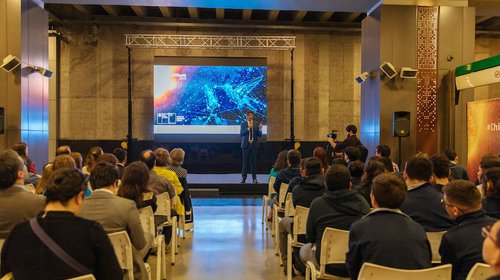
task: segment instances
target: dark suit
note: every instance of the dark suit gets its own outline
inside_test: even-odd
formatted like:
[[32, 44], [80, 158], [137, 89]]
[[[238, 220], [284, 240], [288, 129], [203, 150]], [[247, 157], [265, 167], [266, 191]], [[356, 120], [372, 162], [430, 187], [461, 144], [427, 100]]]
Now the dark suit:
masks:
[[443, 235], [439, 251], [443, 265], [448, 263], [452, 264], [452, 279], [466, 279], [468, 273], [475, 263], [484, 263], [482, 256], [482, 248], [484, 239], [482, 236], [482, 227], [489, 225], [493, 225], [497, 220], [486, 215], [485, 210], [482, 210], [471, 213], [465, 214], [457, 218], [458, 225], [450, 229]]
[[467, 172], [465, 168], [461, 166], [454, 163], [450, 162], [449, 166], [451, 171], [451, 175], [453, 178], [459, 180], [457, 179], [469, 180]]
[[424, 228], [415, 222], [408, 216], [390, 209], [378, 209], [352, 224], [349, 235], [349, 250], [346, 256], [346, 262], [349, 272], [350, 278], [356, 280], [360, 270], [364, 262], [368, 262], [393, 268], [408, 269], [422, 269], [431, 267], [431, 249]]
[[[257, 153], [259, 145], [259, 137], [262, 136], [262, 131], [259, 130], [259, 125], [254, 121], [252, 126], [249, 130], [248, 122], [246, 121], [241, 124], [240, 128], [241, 144], [243, 158], [242, 175], [242, 179], [246, 180], [248, 169], [249, 161], [250, 161], [252, 176], [253, 180], [256, 180], [256, 171]], [[253, 142], [249, 141], [251, 135]]]

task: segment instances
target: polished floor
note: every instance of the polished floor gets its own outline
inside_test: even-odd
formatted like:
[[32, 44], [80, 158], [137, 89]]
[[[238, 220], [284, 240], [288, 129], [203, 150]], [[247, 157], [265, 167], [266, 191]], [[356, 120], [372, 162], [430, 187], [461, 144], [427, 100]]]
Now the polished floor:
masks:
[[[274, 248], [270, 230], [266, 231], [261, 223], [261, 198], [228, 198], [226, 199], [202, 199], [193, 201], [195, 214], [195, 230], [187, 238], [182, 240], [182, 244], [174, 267], [167, 263], [167, 279], [186, 280], [206, 279], [210, 280], [241, 279], [249, 280], [256, 279], [286, 279], [278, 258], [274, 253]], [[155, 279], [154, 270], [155, 257], [153, 255], [148, 261], [153, 267], [153, 279]]]

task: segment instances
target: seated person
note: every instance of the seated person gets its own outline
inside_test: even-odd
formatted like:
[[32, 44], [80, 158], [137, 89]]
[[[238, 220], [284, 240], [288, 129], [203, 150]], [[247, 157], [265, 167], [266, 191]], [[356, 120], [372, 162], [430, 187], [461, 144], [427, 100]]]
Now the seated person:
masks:
[[[174, 188], [177, 196], [171, 196], [170, 198], [172, 201], [171, 205], [172, 209], [179, 215], [184, 216], [185, 214], [185, 208], [181, 201], [180, 196], [183, 193], [184, 189], [176, 173], [172, 171], [167, 169], [166, 167], [170, 162], [170, 154], [167, 149], [161, 148], [157, 148], [154, 152], [156, 159], [155, 167], [153, 169], [156, 173], [159, 176], [167, 179]], [[169, 195], [172, 193], [169, 191]]]
[[99, 162], [95, 166], [90, 175], [90, 182], [95, 190], [89, 197], [85, 199], [81, 209], [80, 216], [87, 219], [99, 222], [107, 233], [112, 233], [126, 230], [131, 240], [134, 265], [134, 275], [135, 279], [145, 279], [147, 274], [143, 259], [150, 248], [153, 238], [151, 235], [145, 235], [140, 221], [138, 209], [134, 201], [117, 196], [118, 188], [118, 168], [107, 162]]
[[34, 217], [45, 208], [45, 197], [37, 195], [25, 190], [24, 183], [24, 179], [27, 173], [27, 170], [21, 157], [14, 150], [6, 150], [0, 154], [0, 239], [5, 239], [16, 224], [26, 221]]
[[[321, 240], [326, 227], [336, 228], [342, 230], [349, 230], [352, 224], [371, 211], [370, 207], [363, 197], [356, 191], [351, 189], [351, 179], [347, 167], [340, 165], [333, 165], [326, 171], [324, 183], [327, 190], [324, 195], [314, 200], [311, 204], [307, 219], [306, 232], [307, 243], [300, 250], [300, 256], [304, 263], [310, 261], [314, 263], [316, 267], [319, 267], [319, 263], [321, 251]], [[345, 265], [331, 265], [327, 267], [328, 272], [340, 276], [347, 277], [347, 271]], [[316, 254], [313, 253], [312, 248], [314, 244], [316, 247]]]
[[[296, 184], [292, 192], [292, 200], [294, 209], [297, 205], [308, 208], [314, 199], [323, 195], [326, 190], [324, 184], [322, 164], [318, 158], [314, 157], [310, 157], [302, 160], [304, 167], [300, 170], [302, 175], [304, 176], [301, 181]], [[287, 263], [287, 234], [292, 233], [293, 217], [284, 217], [279, 223], [279, 246], [283, 263]]]
[[361, 154], [358, 148], [353, 146], [347, 146], [343, 151], [343, 158], [349, 166], [350, 161], [351, 162], [356, 161], [360, 159]]
[[443, 205], [450, 217], [456, 221], [457, 225], [451, 228], [443, 235], [439, 251], [441, 258], [442, 264], [452, 264], [452, 279], [463, 280], [467, 278], [467, 274], [474, 265], [479, 262], [483, 262], [481, 251], [483, 240], [481, 234], [481, 229], [486, 226], [492, 226], [496, 221], [496, 219], [489, 217], [481, 207], [481, 195], [479, 191], [470, 181], [460, 180], [454, 180], [446, 185], [443, 189], [444, 196], [443, 201]]
[[[53, 172], [47, 183], [46, 195], [47, 203], [45, 211], [29, 221], [23, 222], [15, 227], [6, 241], [3, 247], [1, 263], [1, 275], [12, 272], [14, 279], [66, 279], [92, 273], [97, 279], [114, 279], [119, 280], [123, 279], [123, 274], [111, 243], [106, 233], [98, 223], [75, 216], [79, 211], [82, 204], [85, 188], [83, 175], [78, 169], [61, 168]], [[55, 252], [53, 247], [47, 244], [47, 240], [41, 239], [42, 234], [47, 236], [77, 263], [70, 262], [67, 258], [58, 256]]]
[[478, 170], [477, 174], [478, 180], [476, 184], [482, 195], [484, 195], [485, 190], [484, 192], [483, 185], [484, 179], [483, 177], [486, 172], [491, 168], [500, 167], [500, 157], [496, 155], [492, 154], [487, 154], [482, 156]]
[[[399, 166], [394, 162], [390, 159], [391, 151], [390, 147], [387, 145], [383, 144], [376, 146], [375, 155], [378, 157], [384, 158], [388, 160], [392, 166], [392, 171], [389, 172], [394, 172], [399, 173]], [[391, 170], [391, 168], [386, 168], [387, 170]]]
[[350, 171], [352, 185], [352, 189], [357, 189], [361, 184], [361, 179], [363, 175], [364, 171], [364, 166], [365, 164], [361, 161], [357, 160], [357, 161], [350, 162], [348, 165], [349, 173]]
[[500, 219], [500, 167], [495, 167], [490, 169], [484, 174], [483, 179], [483, 188], [485, 191], [485, 196], [482, 202], [482, 206], [488, 215], [497, 219]]
[[292, 179], [300, 175], [299, 167], [301, 160], [301, 154], [299, 150], [292, 149], [287, 152], [287, 159], [288, 167], [279, 171], [273, 186], [274, 190], [278, 193], [281, 185], [283, 183], [289, 184]]
[[498, 240], [500, 240], [500, 221], [498, 221], [491, 227], [486, 227], [482, 229], [482, 235], [484, 239], [483, 243], [482, 252], [482, 256], [485, 262], [490, 265], [493, 271], [493, 275], [486, 279], [489, 280], [500, 280], [500, 244]]
[[423, 226], [426, 231], [430, 232], [445, 231], [456, 224], [448, 217], [445, 210], [441, 205], [442, 194], [434, 190], [429, 182], [432, 175], [432, 162], [428, 159], [422, 156], [416, 156], [408, 161], [406, 168], [403, 175], [406, 182], [408, 192], [404, 201], [400, 208], [402, 212], [408, 215], [415, 221]]
[[433, 167], [433, 173], [431, 179], [432, 183], [432, 187], [437, 191], [441, 193], [443, 193], [442, 189], [445, 185], [449, 183], [450, 169], [449, 165], [449, 161], [445, 156], [441, 155], [435, 155], [431, 157], [431, 159]]
[[346, 256], [346, 264], [349, 271], [350, 278], [354, 280], [358, 278], [359, 272], [364, 262], [368, 262], [388, 267], [404, 269], [419, 269], [430, 268], [432, 255], [430, 246], [424, 228], [398, 209], [405, 199], [406, 189], [404, 182], [396, 175], [389, 173], [385, 173], [378, 176], [373, 180], [371, 198], [374, 210], [363, 218], [352, 225], [349, 235], [349, 250]]
[[458, 158], [457, 153], [450, 149], [445, 149], [444, 154], [447, 158], [449, 161], [449, 167], [451, 171], [451, 177], [456, 180], [458, 179], [469, 180], [467, 172], [465, 168], [457, 164], [458, 162]]
[[375, 177], [385, 172], [385, 168], [383, 163], [378, 160], [377, 161], [377, 157], [371, 157], [368, 161], [364, 166], [364, 173], [362, 177], [360, 185], [352, 189], [357, 190], [365, 199], [371, 208], [371, 198], [370, 200], [371, 188], [372, 182]]

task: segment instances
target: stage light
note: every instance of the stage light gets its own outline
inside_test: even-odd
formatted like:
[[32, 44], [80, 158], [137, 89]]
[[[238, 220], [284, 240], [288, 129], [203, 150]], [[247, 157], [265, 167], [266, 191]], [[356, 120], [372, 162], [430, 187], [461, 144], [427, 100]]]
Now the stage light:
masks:
[[391, 79], [395, 77], [397, 75], [397, 71], [396, 71], [394, 66], [389, 62], [385, 62], [381, 65], [380, 66], [380, 70]]
[[11, 72], [13, 70], [18, 66], [21, 64], [21, 60], [15, 56], [11, 55], [8, 55], [8, 56], [4, 58], [1, 66], [0, 67], [1, 68], [5, 71], [7, 72]]
[[51, 78], [53, 74], [53, 72], [49, 70], [42, 67], [38, 67], [37, 66], [33, 67], [34, 70], [39, 73], [43, 76], [49, 78]]

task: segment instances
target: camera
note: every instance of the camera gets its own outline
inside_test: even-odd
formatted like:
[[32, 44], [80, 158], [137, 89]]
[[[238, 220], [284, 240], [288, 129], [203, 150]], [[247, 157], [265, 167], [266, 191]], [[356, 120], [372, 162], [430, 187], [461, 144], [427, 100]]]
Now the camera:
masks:
[[337, 130], [332, 130], [330, 134], [327, 135], [327, 138], [332, 138], [334, 140], [338, 139], [337, 138]]

